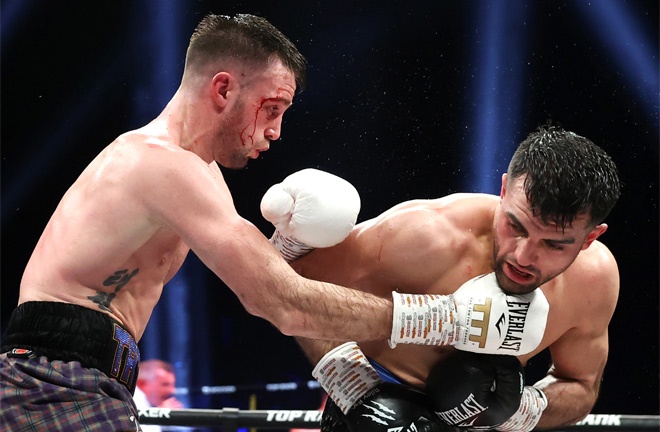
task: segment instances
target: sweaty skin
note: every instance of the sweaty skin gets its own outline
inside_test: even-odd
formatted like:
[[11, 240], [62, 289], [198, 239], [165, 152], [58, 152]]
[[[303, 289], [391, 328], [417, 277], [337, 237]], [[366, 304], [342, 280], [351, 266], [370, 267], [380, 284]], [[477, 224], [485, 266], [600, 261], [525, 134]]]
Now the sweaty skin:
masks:
[[[285, 334], [332, 339], [371, 336], [384, 339], [389, 336], [392, 314], [389, 301], [332, 285], [304, 279], [294, 272], [256, 227], [238, 215], [218, 164], [230, 168], [242, 168], [279, 138], [283, 113], [292, 103], [296, 87], [294, 75], [277, 59], [261, 71], [245, 70], [239, 65], [216, 73], [211, 70], [186, 70], [180, 88], [160, 115], [144, 127], [121, 135], [94, 159], [65, 194], [47, 225], [25, 269], [20, 288], [19, 304], [30, 301], [50, 301], [71, 303], [107, 313], [126, 327], [138, 341], [141, 337], [164, 286], [180, 268], [189, 250], [193, 250], [202, 261], [235, 292], [248, 312], [267, 319]], [[336, 306], [330, 309], [323, 306], [329, 302]]]
[[[511, 191], [507, 191], [503, 175], [502, 197], [478, 194], [457, 194], [438, 199], [409, 201], [396, 206], [377, 217], [357, 225], [345, 241], [331, 248], [316, 250], [293, 263], [294, 268], [304, 276], [330, 282], [349, 285], [384, 298], [390, 297], [393, 290], [414, 293], [450, 294], [470, 278], [496, 270], [501, 287], [522, 294], [540, 285], [551, 306], [542, 344], [532, 353], [519, 358], [523, 363], [549, 346], [553, 364], [542, 384], [550, 402], [538, 426], [554, 426], [578, 420], [587, 414], [595, 402], [608, 351], [607, 328], [617, 302], [619, 281], [616, 263], [608, 248], [595, 239], [606, 230], [606, 225], [588, 226], [584, 215], [563, 231], [532, 216], [518, 178]], [[394, 350], [385, 342], [362, 340], [359, 344], [364, 353], [413, 386], [422, 388], [432, 365], [444, 358], [453, 348], [398, 344]], [[299, 338], [299, 342], [312, 362], [316, 363], [332, 345], [326, 342]]]

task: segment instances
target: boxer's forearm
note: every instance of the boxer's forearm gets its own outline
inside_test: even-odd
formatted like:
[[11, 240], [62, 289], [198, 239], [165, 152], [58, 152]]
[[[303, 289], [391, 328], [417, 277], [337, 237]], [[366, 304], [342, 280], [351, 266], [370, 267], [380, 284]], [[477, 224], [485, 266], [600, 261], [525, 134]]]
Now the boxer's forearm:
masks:
[[546, 429], [575, 424], [589, 414], [595, 403], [597, 395], [597, 390], [579, 381], [565, 380], [549, 376], [534, 385], [537, 387], [542, 388], [548, 400], [548, 407], [544, 410], [537, 427], [539, 429]]
[[363, 340], [384, 340], [391, 337], [393, 309], [392, 300], [325, 282], [308, 279], [297, 274], [260, 232], [245, 219], [233, 220], [235, 226], [230, 229], [229, 223], [225, 224], [225, 230], [235, 232], [228, 240], [192, 249], [237, 296], [247, 311], [251, 314], [266, 319], [286, 335], [338, 341]]
[[[393, 307], [391, 301], [366, 293], [327, 283], [303, 279], [303, 286], [293, 295], [289, 306], [292, 310], [287, 320], [293, 327], [290, 333], [278, 326], [283, 333], [295, 336], [344, 342], [352, 340], [385, 340], [391, 336]], [[302, 315], [301, 319], [292, 318], [298, 314]]]
[[309, 360], [312, 365], [316, 365], [321, 358], [328, 352], [342, 344], [342, 342], [312, 339], [301, 337], [296, 337], [297, 342]]

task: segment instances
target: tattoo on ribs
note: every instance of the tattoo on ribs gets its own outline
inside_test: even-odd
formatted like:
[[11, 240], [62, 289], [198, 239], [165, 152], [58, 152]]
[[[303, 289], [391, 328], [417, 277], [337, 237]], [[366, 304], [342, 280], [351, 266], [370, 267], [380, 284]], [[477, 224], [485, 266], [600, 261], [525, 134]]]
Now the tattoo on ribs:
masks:
[[116, 285], [114, 292], [109, 294], [101, 291], [97, 291], [97, 294], [93, 296], [88, 296], [88, 299], [97, 304], [100, 309], [110, 313], [109, 305], [120, 290], [139, 272], [139, 268], [134, 269], [130, 274], [128, 269], [125, 269], [117, 271], [107, 278], [103, 283], [104, 286], [111, 286]]

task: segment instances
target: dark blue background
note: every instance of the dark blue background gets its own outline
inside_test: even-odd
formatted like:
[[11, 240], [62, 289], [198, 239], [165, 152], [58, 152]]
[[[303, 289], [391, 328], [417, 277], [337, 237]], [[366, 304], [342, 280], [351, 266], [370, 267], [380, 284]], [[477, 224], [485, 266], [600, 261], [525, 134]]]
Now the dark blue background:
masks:
[[[368, 219], [397, 203], [412, 198], [432, 198], [459, 191], [498, 192], [497, 183], [516, 144], [539, 124], [551, 119], [603, 146], [617, 162], [624, 185], [622, 198], [607, 222], [611, 226], [602, 239], [619, 259], [622, 292], [610, 328], [611, 352], [596, 413], [658, 414], [658, 287], [658, 1], [649, 1], [459, 1], [271, 2], [169, 1], [58, 2], [2, 0], [2, 323], [16, 303], [22, 269], [59, 198], [91, 159], [120, 133], [142, 125], [158, 114], [178, 86], [187, 40], [197, 22], [207, 12], [226, 14], [244, 12], [265, 16], [296, 43], [309, 62], [308, 84], [285, 117], [282, 138], [262, 157], [240, 172], [225, 172], [239, 212], [270, 236], [271, 229], [258, 212], [259, 199], [268, 187], [290, 173], [309, 166], [327, 170], [349, 179], [361, 193], [363, 205], [360, 220]], [[280, 334], [266, 321], [247, 315], [233, 294], [191, 255], [179, 278], [168, 285], [141, 345], [144, 357], [161, 356], [177, 364], [180, 385], [189, 387], [188, 403], [200, 408], [247, 407], [250, 394], [256, 395], [259, 408], [316, 408], [318, 391], [267, 393], [260, 387], [265, 383], [309, 380], [311, 368], [293, 340]], [[626, 44], [621, 29], [601, 17], [609, 10], [635, 30], [635, 44]], [[200, 393], [201, 385], [242, 385], [236, 395], [206, 396]], [[640, 68], [619, 59], [634, 52], [652, 69], [650, 81], [640, 80]], [[531, 381], [543, 375], [549, 360], [542, 355], [527, 367]], [[498, 48], [494, 70], [486, 58], [492, 42]], [[495, 76], [496, 92], [482, 85], [486, 76]], [[479, 165], [484, 155], [493, 155], [487, 166]]]

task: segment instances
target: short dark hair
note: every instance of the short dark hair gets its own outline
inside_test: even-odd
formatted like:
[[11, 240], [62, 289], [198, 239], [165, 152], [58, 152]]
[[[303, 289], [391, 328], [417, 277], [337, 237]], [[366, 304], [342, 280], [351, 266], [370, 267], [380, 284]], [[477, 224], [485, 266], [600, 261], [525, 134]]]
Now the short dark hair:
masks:
[[620, 182], [615, 164], [607, 153], [588, 139], [555, 125], [542, 125], [521, 143], [511, 159], [507, 172], [509, 182], [525, 175], [524, 186], [525, 193], [533, 214], [541, 217], [544, 222], [552, 221], [563, 229], [572, 224], [576, 217], [582, 214], [588, 214], [592, 225], [600, 224], [611, 211], [620, 196]]
[[306, 73], [306, 60], [293, 43], [276, 28], [264, 18], [247, 14], [239, 14], [233, 17], [222, 15], [207, 14], [200, 22], [195, 29], [190, 39], [186, 57], [186, 69], [190, 66], [202, 65], [219, 58], [226, 58], [248, 63], [250, 62], [260, 65], [265, 65], [275, 57], [283, 63], [285, 67], [293, 72], [298, 90], [304, 88]]

